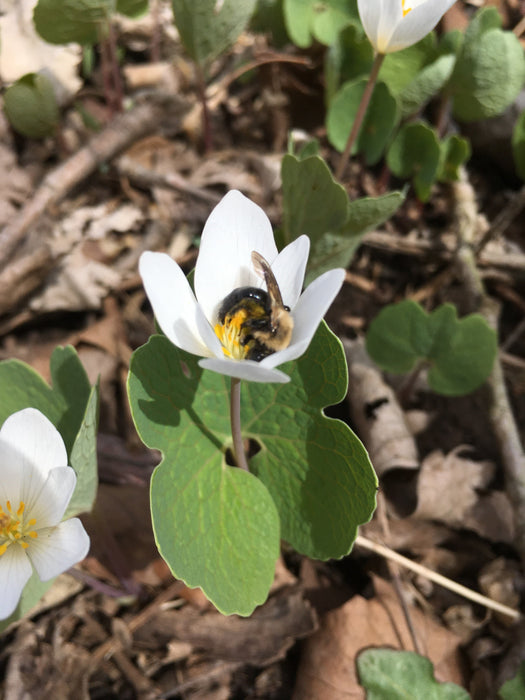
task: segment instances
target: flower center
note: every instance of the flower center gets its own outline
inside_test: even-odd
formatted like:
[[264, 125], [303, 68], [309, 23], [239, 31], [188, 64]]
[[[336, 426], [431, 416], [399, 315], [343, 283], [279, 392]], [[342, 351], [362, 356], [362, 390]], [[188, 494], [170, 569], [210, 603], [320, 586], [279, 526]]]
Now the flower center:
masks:
[[5, 510], [0, 504], [0, 556], [4, 554], [9, 546], [14, 543], [18, 543], [22, 548], [27, 549], [31, 539], [37, 538], [37, 533], [33, 528], [36, 523], [36, 519], [32, 518], [26, 521], [24, 517], [25, 505], [21, 500], [18, 509], [14, 513], [10, 501], [7, 500]]

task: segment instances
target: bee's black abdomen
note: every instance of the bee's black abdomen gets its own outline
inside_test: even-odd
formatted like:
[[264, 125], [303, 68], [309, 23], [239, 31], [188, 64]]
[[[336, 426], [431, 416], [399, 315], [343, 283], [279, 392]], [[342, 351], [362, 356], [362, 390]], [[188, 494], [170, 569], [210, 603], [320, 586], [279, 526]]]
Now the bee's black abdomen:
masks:
[[226, 315], [234, 310], [239, 304], [239, 303], [249, 298], [259, 302], [268, 312], [270, 305], [268, 294], [265, 290], [255, 287], [242, 287], [234, 290], [226, 296], [221, 305], [218, 312], [218, 319], [221, 324], [224, 323]]

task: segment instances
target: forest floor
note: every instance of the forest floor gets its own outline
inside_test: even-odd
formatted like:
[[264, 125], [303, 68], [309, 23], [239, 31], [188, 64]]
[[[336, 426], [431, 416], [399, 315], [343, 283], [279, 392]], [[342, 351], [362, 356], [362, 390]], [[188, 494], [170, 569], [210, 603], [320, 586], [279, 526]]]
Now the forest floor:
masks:
[[[367, 233], [348, 270], [344, 287], [327, 316], [328, 325], [343, 339], [350, 370], [349, 396], [327, 414], [345, 419], [360, 436], [371, 455], [386, 450], [378, 460], [379, 506], [372, 522], [359, 530], [363, 541], [342, 561], [314, 562], [283, 547], [270, 597], [250, 618], [222, 617], [200, 593], [175, 580], [155, 548], [149, 513], [149, 479], [160, 455], [140, 444], [127, 403], [126, 381], [131, 353], [154, 332], [153, 318], [136, 266], [143, 250], [166, 250], [188, 273], [196, 262], [198, 237], [212, 208], [229, 189], [238, 189], [264, 208], [276, 228], [281, 222], [280, 165], [291, 128], [320, 139], [322, 156], [335, 168], [338, 156], [328, 147], [324, 128], [321, 45], [304, 52], [290, 45], [276, 51], [265, 36], [244, 33], [230, 52], [215, 63], [208, 91], [213, 131], [213, 149], [204, 153], [194, 71], [169, 21], [160, 23], [159, 60], [151, 61], [151, 46], [159, 27], [150, 16], [117, 25], [128, 111], [121, 117], [107, 106], [97, 65], [72, 104], [62, 111], [60, 137], [34, 142], [14, 134], [0, 110], [0, 225], [19, 223], [16, 243], [2, 262], [0, 274], [0, 359], [23, 359], [49, 381], [49, 358], [56, 345], [74, 345], [92, 383], [100, 376], [101, 399], [98, 449], [100, 484], [95, 513], [82, 518], [93, 542], [88, 559], [60, 578], [32, 613], [6, 630], [0, 642], [0, 696], [6, 700], [170, 698], [312, 700], [364, 697], [354, 662], [361, 649], [379, 646], [415, 650], [432, 660], [437, 680], [457, 682], [478, 699], [492, 698], [525, 657], [524, 623], [475, 603], [367, 549], [366, 540], [378, 541], [433, 571], [518, 611], [525, 581], [514, 533], [513, 506], [505, 487], [504, 448], [492, 417], [493, 385], [487, 384], [465, 398], [436, 397], [421, 380], [407, 398], [397, 377], [384, 378], [376, 368], [359, 388], [359, 346], [372, 319], [385, 304], [410, 297], [430, 309], [446, 301], [456, 304], [460, 316], [473, 310], [472, 287], [458, 254], [456, 226], [466, 219], [477, 241], [498, 222], [476, 260], [487, 298], [497, 302], [501, 366], [510, 401], [510, 416], [525, 438], [525, 292], [524, 195], [508, 161], [481, 147], [466, 168], [462, 182], [437, 186], [423, 206], [410, 189], [404, 205], [381, 230]], [[368, 170], [358, 158], [353, 160], [343, 181], [351, 197], [378, 195], [403, 183], [386, 182], [383, 165]], [[369, 444], [353, 418], [360, 403], [379, 399], [390, 409], [375, 413], [387, 445]], [[86, 143], [103, 135], [102, 167], [78, 168], [78, 157]], [[241, 59], [262, 64], [246, 78], [233, 79]], [[79, 116], [82, 110], [98, 122], [100, 130], [94, 137]], [[460, 24], [473, 7], [460, 2], [452, 21]], [[41, 186], [48, 174], [56, 173], [52, 193]]]

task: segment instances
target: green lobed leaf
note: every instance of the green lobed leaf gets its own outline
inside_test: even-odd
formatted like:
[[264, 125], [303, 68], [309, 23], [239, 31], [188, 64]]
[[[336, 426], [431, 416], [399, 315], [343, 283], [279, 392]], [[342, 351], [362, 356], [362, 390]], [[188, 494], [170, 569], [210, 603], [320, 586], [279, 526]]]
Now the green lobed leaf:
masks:
[[367, 692], [367, 700], [439, 700], [469, 700], [470, 697], [466, 690], [453, 683], [439, 683], [434, 679], [433, 667], [430, 660], [413, 652], [379, 648], [365, 650], [357, 656], [357, 665], [360, 681]]
[[512, 142], [514, 162], [515, 163], [516, 171], [520, 178], [525, 181], [525, 110], [518, 118], [514, 128]]
[[373, 47], [361, 28], [354, 25], [349, 25], [340, 32], [336, 39], [326, 52], [324, 69], [326, 104], [330, 103], [342, 83], [355, 81], [369, 74], [373, 63]]
[[346, 367], [341, 346], [323, 324], [304, 358], [284, 366], [293, 380], [286, 385], [243, 382], [241, 404], [243, 435], [258, 444], [261, 450], [250, 461], [251, 474], [227, 465], [225, 456], [231, 440], [228, 412], [230, 379], [199, 368], [197, 358], [177, 349], [165, 337], [155, 336], [132, 356], [128, 386], [133, 418], [143, 442], [162, 451], [163, 459], [153, 475], [151, 489], [152, 514], [157, 546], [175, 575], [191, 586], [199, 586], [221, 612], [248, 615], [266, 598], [271, 583], [281, 535], [300, 551], [320, 558], [339, 557], [349, 552], [359, 524], [369, 519], [375, 504], [376, 479], [363, 446], [344, 423], [323, 417], [322, 407], [343, 397], [346, 386]]
[[437, 177], [441, 155], [440, 143], [434, 130], [422, 122], [408, 123], [401, 127], [390, 147], [387, 156], [387, 165], [395, 175], [401, 178], [411, 178], [417, 195], [422, 201], [426, 201], [430, 196], [431, 188]]
[[285, 23], [288, 33], [294, 43], [301, 48], [308, 48], [314, 39], [326, 45], [331, 45], [336, 39], [339, 33], [348, 23], [358, 23], [357, 0], [284, 0], [283, 6]]
[[325, 271], [338, 267], [346, 268], [350, 263], [366, 232], [381, 225], [392, 216], [405, 199], [404, 194], [400, 192], [394, 192], [378, 197], [368, 197], [359, 199], [349, 203], [348, 210], [348, 219], [339, 231], [325, 233], [313, 246], [310, 254], [305, 284], [307, 284]]
[[522, 700], [525, 696], [525, 661], [522, 661], [515, 676], [511, 679], [505, 682], [500, 689], [498, 694], [501, 700]]
[[44, 75], [32, 73], [23, 76], [14, 83], [4, 93], [4, 108], [10, 123], [17, 132], [29, 138], [40, 139], [52, 135], [56, 130], [59, 120], [59, 111], [52, 84]]
[[430, 363], [428, 381], [431, 388], [438, 393], [451, 396], [467, 394], [481, 385], [490, 374], [497, 351], [497, 336], [480, 314], [472, 314], [458, 320], [455, 306], [446, 303], [429, 314], [425, 312], [419, 304], [410, 300], [406, 300], [399, 303], [386, 306], [371, 323], [367, 334], [366, 345], [369, 355], [382, 369], [395, 373], [405, 373], [411, 371], [421, 360]]
[[281, 172], [283, 195], [283, 224], [285, 240], [288, 244], [302, 234], [308, 235], [313, 246], [325, 232], [339, 229], [345, 223], [348, 213], [348, 197], [344, 188], [334, 180], [332, 173], [323, 159], [319, 156], [311, 156], [301, 160], [295, 156], [286, 153], [282, 161]]
[[193, 0], [189, 2], [185, 0], [172, 0], [174, 20], [186, 50], [195, 62], [202, 65], [214, 59], [231, 46], [246, 27], [255, 8], [256, 0], [224, 0], [221, 4], [214, 0]]
[[97, 43], [104, 35], [107, 29], [112, 4], [111, 0], [39, 0], [33, 11], [33, 19], [36, 31], [46, 41], [53, 44], [65, 44], [73, 42], [85, 45]]
[[387, 54], [384, 59], [377, 79], [387, 84], [390, 93], [397, 98], [403, 91], [417, 76], [423, 68], [433, 62], [437, 56], [437, 45], [435, 32], [431, 32], [418, 42], [400, 51]]
[[441, 91], [448, 81], [453, 71], [456, 59], [454, 54], [446, 54], [439, 57], [432, 63], [424, 67], [403, 89], [399, 95], [402, 116], [407, 117], [421, 110], [426, 104], [430, 100]]
[[519, 93], [525, 80], [525, 59], [523, 49], [518, 39], [512, 32], [500, 30], [501, 20], [496, 8], [484, 8], [478, 12], [468, 27], [448, 88], [453, 98], [453, 111], [456, 118], [462, 121], [474, 121], [495, 116], [503, 112], [513, 101]]
[[[367, 164], [372, 165], [380, 159], [398, 121], [398, 109], [396, 100], [390, 93], [387, 86], [383, 83], [377, 83], [375, 87], [362, 125], [354, 146], [352, 153], [363, 153]], [[329, 141], [338, 151], [343, 152], [365, 90], [367, 80], [360, 80], [353, 82], [345, 83], [334, 97], [328, 109], [326, 125]]]
[[439, 169], [437, 179], [442, 182], [458, 181], [459, 177], [459, 169], [470, 157], [471, 153], [470, 144], [468, 140], [453, 134], [440, 142], [441, 154]]

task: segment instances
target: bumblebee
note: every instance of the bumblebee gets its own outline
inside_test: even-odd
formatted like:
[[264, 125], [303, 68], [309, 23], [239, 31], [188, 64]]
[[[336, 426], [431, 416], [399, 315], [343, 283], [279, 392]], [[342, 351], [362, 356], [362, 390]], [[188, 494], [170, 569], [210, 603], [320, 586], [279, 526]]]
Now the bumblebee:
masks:
[[265, 280], [267, 290], [248, 286], [235, 289], [223, 300], [218, 312], [218, 322], [214, 329], [221, 341], [225, 354], [235, 359], [247, 359], [259, 362], [269, 355], [288, 346], [291, 340], [293, 328], [293, 320], [289, 307], [284, 305], [278, 284], [269, 264], [262, 255], [253, 250], [252, 261], [256, 273]]

